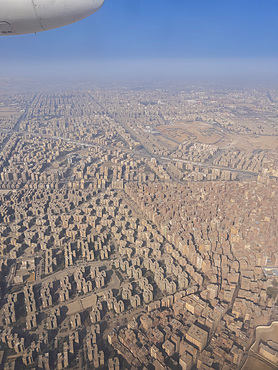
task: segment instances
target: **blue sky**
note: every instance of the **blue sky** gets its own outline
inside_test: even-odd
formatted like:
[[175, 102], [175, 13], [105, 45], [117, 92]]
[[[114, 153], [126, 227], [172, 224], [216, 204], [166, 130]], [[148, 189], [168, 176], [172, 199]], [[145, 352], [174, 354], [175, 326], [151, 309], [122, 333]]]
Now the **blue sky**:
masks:
[[227, 61], [227, 68], [234, 64], [237, 69], [254, 61], [253, 68], [268, 72], [278, 66], [278, 11], [278, 0], [272, 0], [105, 0], [103, 7], [96, 13], [88, 18], [75, 24], [63, 28], [34, 35], [0, 37], [1, 67], [1, 75], [9, 74], [14, 67], [19, 73], [31, 73], [37, 71], [52, 73], [65, 71], [72, 74], [76, 69], [89, 70], [91, 65], [96, 69], [103, 67], [102, 71], [111, 69], [111, 65], [125, 70], [132, 64], [140, 69], [159, 64], [166, 69], [182, 68], [183, 60], [193, 66], [197, 63], [211, 64], [211, 69], [218, 69], [221, 61]]

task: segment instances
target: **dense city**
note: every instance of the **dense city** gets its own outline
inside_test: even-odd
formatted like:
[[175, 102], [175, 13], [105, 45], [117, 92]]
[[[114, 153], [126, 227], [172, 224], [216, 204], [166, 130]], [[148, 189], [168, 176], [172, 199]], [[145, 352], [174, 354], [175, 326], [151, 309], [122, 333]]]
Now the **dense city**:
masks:
[[232, 88], [186, 85], [182, 88], [118, 87], [95, 88], [59, 87], [43, 91], [15, 89], [0, 93], [0, 370], [20, 369], [148, 369], [152, 370], [177, 369], [272, 370], [278, 367], [278, 90], [262, 88]]

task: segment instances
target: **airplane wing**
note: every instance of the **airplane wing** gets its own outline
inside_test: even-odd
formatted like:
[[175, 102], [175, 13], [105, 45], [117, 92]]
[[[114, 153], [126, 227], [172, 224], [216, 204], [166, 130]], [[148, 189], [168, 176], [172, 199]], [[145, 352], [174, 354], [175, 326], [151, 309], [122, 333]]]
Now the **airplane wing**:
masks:
[[4, 36], [9, 35], [17, 35], [40, 32], [64, 26], [78, 21], [96, 12], [103, 4], [104, 0], [0, 0], [0, 35]]

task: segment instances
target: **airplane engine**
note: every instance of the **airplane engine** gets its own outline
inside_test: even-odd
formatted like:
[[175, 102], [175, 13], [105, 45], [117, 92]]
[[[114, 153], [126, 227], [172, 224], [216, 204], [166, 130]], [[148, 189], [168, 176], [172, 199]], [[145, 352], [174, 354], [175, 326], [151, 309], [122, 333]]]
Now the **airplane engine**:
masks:
[[40, 32], [64, 26], [78, 21], [96, 12], [103, 4], [104, 0], [0, 0], [0, 35], [16, 35]]

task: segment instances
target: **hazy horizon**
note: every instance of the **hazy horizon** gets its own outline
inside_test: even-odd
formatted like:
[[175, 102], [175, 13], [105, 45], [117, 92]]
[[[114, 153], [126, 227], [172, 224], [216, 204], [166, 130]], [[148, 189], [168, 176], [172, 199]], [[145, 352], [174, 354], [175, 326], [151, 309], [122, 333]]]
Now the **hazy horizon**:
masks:
[[46, 81], [54, 83], [58, 81], [68, 81], [83, 82], [90, 81], [100, 83], [122, 83], [135, 82], [139, 80], [145, 83], [151, 82], [172, 83], [186, 82], [211, 83], [219, 83], [252, 84], [278, 85], [278, 58], [202, 58], [170, 59], [161, 60], [157, 59], [105, 60], [73, 60], [66, 62], [65, 60], [49, 61], [29, 61], [25, 63], [20, 62], [8, 64], [4, 71], [0, 71], [0, 78], [30, 79], [36, 81]]

